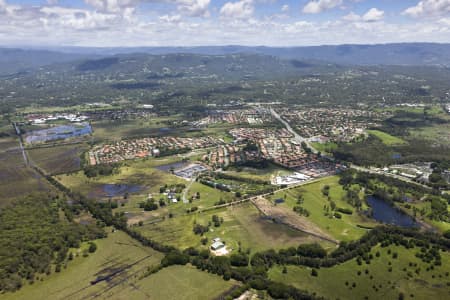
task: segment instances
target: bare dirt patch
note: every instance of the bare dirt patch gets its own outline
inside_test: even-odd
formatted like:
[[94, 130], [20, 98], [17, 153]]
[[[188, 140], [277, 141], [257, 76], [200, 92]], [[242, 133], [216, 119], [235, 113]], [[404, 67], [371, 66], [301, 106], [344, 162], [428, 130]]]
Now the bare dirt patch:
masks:
[[290, 227], [327, 241], [329, 241], [337, 244], [338, 242], [328, 234], [324, 232], [317, 226], [305, 217], [301, 216], [294, 212], [282, 206], [278, 206], [273, 204], [265, 198], [261, 197], [257, 197], [252, 200], [252, 203], [266, 216], [270, 218], [274, 221], [278, 223], [284, 224]]

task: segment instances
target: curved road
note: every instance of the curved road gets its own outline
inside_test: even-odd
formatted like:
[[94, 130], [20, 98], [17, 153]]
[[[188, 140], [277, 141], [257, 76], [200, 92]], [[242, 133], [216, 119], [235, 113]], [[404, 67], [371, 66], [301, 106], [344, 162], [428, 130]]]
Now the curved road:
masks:
[[311, 149], [313, 153], [317, 154], [318, 152], [317, 150], [312, 147], [308, 139], [305, 138], [301, 136], [291, 127], [289, 123], [285, 120], [272, 108], [270, 108], [271, 113], [273, 117], [274, 117], [283, 124], [288, 131], [293, 135], [295, 140], [300, 144], [303, 142]]

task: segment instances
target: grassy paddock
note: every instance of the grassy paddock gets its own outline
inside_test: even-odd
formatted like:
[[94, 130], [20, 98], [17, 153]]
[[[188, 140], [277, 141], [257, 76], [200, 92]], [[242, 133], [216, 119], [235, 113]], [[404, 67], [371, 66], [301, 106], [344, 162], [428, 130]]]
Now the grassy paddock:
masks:
[[[135, 227], [143, 234], [162, 243], [174, 246], [183, 249], [189, 247], [207, 247], [212, 239], [218, 237], [225, 241], [229, 248], [237, 250], [240, 244], [242, 249], [246, 250], [249, 249], [253, 252], [270, 249], [272, 248], [277, 249], [284, 248], [288, 246], [298, 246], [299, 244], [317, 242], [318, 240], [310, 236], [280, 224], [276, 224], [271, 221], [261, 217], [258, 210], [250, 203], [246, 203], [241, 205], [205, 212], [179, 216], [176, 215], [172, 218], [166, 218], [162, 221], [153, 223], [150, 222], [141, 227]], [[207, 246], [201, 246], [201, 236], [194, 234], [193, 229], [195, 223], [206, 225], [211, 221], [213, 214], [224, 220], [220, 227], [215, 227], [211, 224], [210, 231], [203, 236], [208, 238], [208, 242]], [[331, 244], [324, 243], [324, 247], [331, 247]]]
[[[313, 222], [323, 230], [328, 233], [337, 240], [348, 241], [360, 238], [367, 230], [358, 227], [359, 224], [368, 226], [375, 225], [375, 223], [357, 214], [356, 210], [350, 206], [347, 202], [343, 200], [344, 191], [338, 182], [338, 177], [334, 176], [325, 178], [319, 181], [296, 188], [285, 191], [275, 193], [272, 199], [281, 198], [285, 199], [285, 203], [279, 204], [287, 206], [290, 210], [295, 206], [299, 195], [302, 194], [304, 198], [304, 202], [301, 206], [307, 209], [310, 213], [309, 220]], [[342, 219], [332, 218], [324, 215], [324, 205], [330, 205], [327, 199], [322, 193], [322, 188], [326, 185], [330, 186], [330, 190], [329, 195], [332, 201], [334, 201], [339, 208], [349, 208], [353, 210], [353, 215], [342, 214]]]
[[238, 284], [233, 281], [225, 281], [219, 276], [200, 271], [191, 266], [172, 266], [159, 271], [159, 272], [141, 280], [136, 284], [132, 286], [128, 285], [116, 294], [112, 295], [117, 299], [172, 299], [176, 300], [189, 299], [215, 299], [230, 290], [233, 286]]
[[446, 146], [450, 146], [450, 121], [445, 124], [433, 125], [425, 127], [415, 128], [409, 131], [412, 138], [421, 139], [437, 144], [441, 144]]
[[[315, 293], [328, 299], [363, 299], [367, 297], [371, 299], [398, 299], [400, 293], [404, 293], [405, 299], [450, 299], [450, 290], [448, 284], [450, 280], [446, 273], [450, 271], [450, 255], [446, 252], [441, 252], [442, 258], [442, 266], [434, 266], [434, 270], [426, 271], [428, 266], [414, 255], [421, 250], [417, 248], [409, 250], [398, 246], [391, 246], [386, 248], [376, 247], [372, 250], [374, 258], [368, 266], [364, 261], [360, 267], [355, 259], [333, 267], [318, 269], [318, 277], [311, 276], [311, 268], [292, 266], [287, 266], [287, 273], [283, 275], [281, 267], [272, 268], [269, 272], [269, 277], [274, 280], [295, 286]], [[394, 259], [392, 253], [398, 253], [398, 258]], [[417, 266], [409, 266], [410, 263], [417, 264]], [[414, 273], [420, 267], [419, 274]], [[379, 250], [380, 257], [375, 256]], [[391, 249], [391, 255], [386, 252]], [[393, 271], [388, 271], [391, 266]], [[407, 273], [412, 274], [410, 278]], [[355, 283], [355, 287], [351, 286]]]
[[15, 198], [20, 197], [33, 192], [40, 191], [49, 191], [51, 188], [45, 179], [44, 179], [32, 169], [25, 165], [22, 153], [18, 150], [11, 150], [0, 152], [0, 206], [4, 206], [11, 202]]
[[270, 181], [272, 177], [280, 173], [285, 174], [291, 173], [291, 171], [277, 166], [273, 164], [269, 164], [268, 168], [259, 169], [247, 167], [232, 167], [227, 170], [226, 173], [231, 175], [249, 179], [254, 179], [259, 180]]
[[[200, 193], [200, 199], [193, 200], [192, 203], [184, 203], [181, 201], [174, 203], [167, 199], [167, 197], [159, 193], [159, 186], [152, 186], [147, 191], [152, 193], [155, 201], [159, 203], [159, 199], [164, 199], [167, 204], [166, 206], [160, 207], [154, 211], [144, 211], [139, 207], [139, 203], [146, 201], [147, 193], [142, 194], [132, 195], [127, 202], [123, 206], [119, 206], [114, 212], [126, 212], [129, 219], [129, 223], [134, 224], [140, 221], [146, 222], [155, 218], [168, 217], [169, 213], [176, 216], [185, 215], [187, 210], [196, 207], [200, 210], [214, 206], [220, 199], [228, 201], [233, 199], [233, 194], [221, 191], [204, 185], [197, 182], [194, 182], [186, 195], [187, 200], [198, 192]], [[167, 184], [179, 179], [172, 175], [164, 174]], [[187, 185], [189, 184], [185, 181], [180, 181]]]
[[332, 142], [323, 143], [313, 142], [312, 145], [314, 149], [323, 153], [330, 153], [334, 150], [337, 149], [338, 145], [336, 143]]
[[91, 190], [100, 185], [105, 184], [111, 184], [120, 183], [137, 185], [141, 185], [149, 188], [153, 191], [159, 190], [159, 186], [165, 183], [169, 184], [181, 182], [186, 182], [186, 181], [168, 173], [157, 170], [154, 168], [157, 166], [182, 160], [178, 157], [167, 157], [169, 158], [149, 159], [123, 162], [117, 173], [110, 176], [101, 176], [93, 178], [86, 177], [82, 171], [71, 174], [59, 175], [55, 176], [57, 180], [66, 186], [74, 190], [82, 193], [88, 195]]
[[33, 162], [47, 173], [50, 174], [56, 174], [67, 173], [76, 171], [80, 169], [81, 157], [82, 153], [87, 150], [87, 146], [83, 144], [78, 144], [74, 145], [70, 145], [50, 147], [32, 149], [27, 151], [28, 155]]
[[387, 145], [401, 145], [407, 143], [403, 139], [396, 137], [384, 132], [377, 130], [367, 130], [368, 133], [372, 135], [377, 137], [377, 138], [381, 139], [382, 142]]
[[[20, 299], [85, 299], [89, 298], [110, 299], [120, 292], [131, 284], [136, 284], [140, 281], [136, 275], [140, 275], [150, 266], [158, 265], [163, 256], [161, 253], [155, 251], [150, 248], [142, 246], [122, 232], [109, 233], [107, 238], [95, 241], [97, 245], [97, 251], [87, 257], [83, 257], [80, 250], [76, 249], [71, 250], [76, 256], [68, 265], [66, 269], [63, 268], [60, 273], [52, 273], [50, 276], [42, 275], [37, 276], [43, 279], [43, 281], [38, 280], [32, 285], [25, 285], [22, 289], [17, 292], [3, 295], [0, 298], [9, 300]], [[92, 286], [91, 281], [102, 275], [106, 275], [110, 274], [119, 268], [123, 268], [144, 258], [150, 256], [114, 277], [108, 282], [104, 281]]]

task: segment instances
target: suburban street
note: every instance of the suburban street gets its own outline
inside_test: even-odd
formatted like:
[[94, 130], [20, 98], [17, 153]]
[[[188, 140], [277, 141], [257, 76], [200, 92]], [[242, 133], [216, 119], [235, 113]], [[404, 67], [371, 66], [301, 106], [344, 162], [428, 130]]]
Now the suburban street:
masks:
[[283, 124], [288, 131], [293, 135], [296, 142], [300, 144], [303, 142], [312, 150], [312, 152], [317, 154], [318, 152], [317, 150], [312, 147], [308, 139], [305, 138], [301, 136], [291, 127], [289, 123], [282, 118], [273, 108], [270, 108], [271, 113], [273, 117], [274, 117]]

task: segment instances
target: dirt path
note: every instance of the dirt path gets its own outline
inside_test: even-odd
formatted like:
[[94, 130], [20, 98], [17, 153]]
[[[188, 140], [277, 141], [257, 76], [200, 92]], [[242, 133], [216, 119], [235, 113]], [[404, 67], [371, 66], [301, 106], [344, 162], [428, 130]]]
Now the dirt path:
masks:
[[258, 209], [262, 213], [278, 222], [286, 225], [297, 230], [301, 231], [316, 237], [333, 243], [338, 244], [339, 242], [323, 231], [313, 223], [305, 217], [301, 216], [285, 207], [273, 205], [270, 201], [262, 197], [258, 197], [251, 200], [251, 201]]
[[187, 200], [187, 195], [191, 187], [196, 180], [198, 176], [197, 175], [192, 177], [189, 183], [184, 190], [182, 195], [182, 199], [183, 203], [188, 204], [189, 202], [188, 198]]

